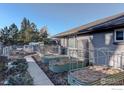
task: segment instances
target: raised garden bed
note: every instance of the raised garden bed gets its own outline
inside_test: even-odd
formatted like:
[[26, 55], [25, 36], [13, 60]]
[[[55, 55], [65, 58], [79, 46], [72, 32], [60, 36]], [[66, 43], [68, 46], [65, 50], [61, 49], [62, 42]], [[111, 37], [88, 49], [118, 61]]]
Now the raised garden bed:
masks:
[[72, 85], [117, 85], [124, 84], [124, 71], [120, 69], [116, 69], [111, 67], [101, 66], [90, 66], [82, 69], [74, 70], [72, 70], [68, 75], [68, 83]]
[[58, 55], [51, 54], [47, 54], [43, 56], [42, 59], [42, 63], [49, 64], [50, 61], [53, 60], [60, 58], [63, 58], [68, 56]]
[[84, 67], [85, 66], [83, 62], [81, 61], [79, 61], [77, 62], [78, 59], [74, 58], [71, 58], [77, 60], [75, 61], [70, 63], [70, 61], [69, 56], [65, 55], [48, 55], [43, 57], [43, 61], [42, 62], [46, 64], [49, 64], [49, 69], [54, 72], [57, 73], [64, 72], [65, 71], [69, 71], [70, 69], [74, 69]]
[[49, 64], [45, 64], [42, 62], [37, 60], [35, 56], [33, 56], [34, 60], [36, 61], [39, 66], [45, 73], [53, 83], [55, 85], [68, 85], [67, 78], [68, 72], [59, 73], [55, 73], [49, 70]]
[[50, 70], [56, 73], [64, 72], [67, 71], [78, 68], [81, 68], [85, 66], [82, 61], [75, 62], [71, 63], [69, 62], [69, 58], [68, 60], [63, 60], [65, 61], [61, 60], [62, 61], [58, 62], [53, 63], [55, 62], [50, 62], [49, 67]]

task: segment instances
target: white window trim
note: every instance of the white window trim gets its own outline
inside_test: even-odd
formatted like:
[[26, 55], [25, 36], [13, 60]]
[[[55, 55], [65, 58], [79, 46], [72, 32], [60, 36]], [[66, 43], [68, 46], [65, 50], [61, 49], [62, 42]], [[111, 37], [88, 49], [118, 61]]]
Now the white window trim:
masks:
[[114, 32], [114, 41], [118, 43], [120, 42], [124, 42], [124, 33], [123, 36], [123, 40], [116, 40], [116, 32], [122, 30], [123, 30], [123, 34], [124, 32], [124, 28], [122, 29], [115, 29]]

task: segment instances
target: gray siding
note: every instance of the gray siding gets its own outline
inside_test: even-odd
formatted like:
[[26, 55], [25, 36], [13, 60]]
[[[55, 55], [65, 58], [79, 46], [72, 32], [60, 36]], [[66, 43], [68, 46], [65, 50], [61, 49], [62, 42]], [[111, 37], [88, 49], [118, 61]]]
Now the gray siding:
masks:
[[[114, 30], [112, 31], [106, 31], [94, 33], [91, 34], [78, 36], [75, 38], [76, 42], [77, 43], [73, 42], [70, 43], [74, 43], [76, 47], [74, 48], [79, 48], [83, 49], [85, 45], [83, 45], [83, 40], [88, 40], [89, 44], [89, 56], [90, 60], [88, 61], [93, 62], [96, 64], [103, 65], [107, 65], [115, 67], [122, 67], [124, 64], [124, 56], [120, 55], [117, 55], [123, 53], [124, 55], [123, 51], [124, 53], [124, 44], [115, 44], [114, 39]], [[68, 41], [69, 44], [69, 40], [67, 40], [66, 41], [66, 42], [65, 42], [67, 46], [68, 48], [70, 46], [68, 45], [67, 45], [67, 41]], [[94, 50], [95, 51], [90, 51], [90, 50]], [[71, 39], [73, 38], [68, 38]], [[109, 52], [106, 51], [108, 50]], [[101, 49], [103, 50], [100, 50]], [[94, 60], [91, 60], [92, 59]]]
[[[124, 57], [121, 55], [124, 51], [124, 44], [115, 44], [114, 41], [114, 31], [106, 31], [108, 32], [96, 33], [91, 34], [93, 35], [91, 41], [92, 44], [95, 49], [106, 48], [106, 50], [102, 51], [103, 50], [97, 51], [95, 51], [94, 56], [98, 58], [95, 58], [95, 63], [106, 65], [117, 67], [124, 67], [121, 65], [124, 65]], [[108, 51], [110, 52], [105, 52]]]
[[93, 35], [92, 42], [95, 48], [107, 47], [108, 48], [114, 49], [118, 46], [113, 44], [114, 42], [114, 38], [113, 40], [114, 36], [114, 32], [112, 31], [109, 32], [95, 33], [93, 33]]

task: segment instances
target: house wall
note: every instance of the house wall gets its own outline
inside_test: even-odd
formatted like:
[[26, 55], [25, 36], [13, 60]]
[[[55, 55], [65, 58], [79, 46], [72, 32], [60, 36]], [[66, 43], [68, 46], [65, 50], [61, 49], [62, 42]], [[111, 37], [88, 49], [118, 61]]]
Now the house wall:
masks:
[[61, 45], [66, 47], [73, 48], [77, 48], [82, 49], [83, 47], [83, 40], [89, 40], [89, 36], [90, 38], [89, 34], [87, 37], [87, 35], [85, 36], [73, 36], [69, 37], [61, 38]]
[[[89, 61], [94, 63], [96, 64], [103, 65], [107, 65], [112, 66], [117, 68], [119, 67], [123, 67], [124, 63], [124, 56], [122, 56], [122, 54], [124, 55], [124, 44], [115, 44], [114, 39], [114, 30], [110, 30], [112, 31], [104, 31], [90, 34], [86, 35], [82, 35], [75, 37], [77, 36], [66, 38], [63, 39], [64, 43], [61, 43], [65, 45], [63, 46], [70, 47], [80, 49], [82, 49], [86, 47], [87, 46], [83, 45], [83, 40], [88, 40], [89, 46], [88, 45], [89, 51], [89, 56], [90, 60]], [[95, 51], [90, 51], [93, 50]]]
[[[88, 44], [89, 34], [88, 36], [84, 35], [86, 36], [69, 36], [65, 38], [61, 38], [62, 42], [61, 43], [62, 46], [66, 46], [64, 45], [67, 44], [66, 48], [67, 46], [68, 48], [67, 54], [73, 57], [79, 58], [80, 60], [84, 60], [87, 55], [88, 51], [83, 51], [83, 49], [87, 49], [88, 48]], [[65, 42], [63, 44], [63, 41], [67, 41]], [[80, 49], [80, 51], [76, 51], [79, 50]], [[86, 60], [85, 62], [87, 62]], [[64, 40], [65, 39], [67, 40]]]
[[63, 38], [59, 39], [61, 40], [61, 45], [65, 47], [68, 47], [68, 38]]
[[[124, 50], [124, 44], [115, 44], [114, 39], [114, 30], [110, 30], [112, 31], [104, 31], [100, 33], [93, 33], [91, 37], [90, 36], [90, 40], [93, 46], [91, 46], [97, 50], [96, 52], [95, 50], [94, 56], [98, 58], [95, 58], [95, 63], [100, 64], [112, 66], [116, 67], [120, 67], [122, 68], [124, 64], [124, 56], [122, 56], [124, 53], [123, 54]], [[105, 48], [103, 49], [105, 50], [101, 49], [100, 51], [100, 48]], [[110, 52], [105, 52], [108, 51]], [[106, 47], [106, 51], [105, 49]], [[98, 50], [99, 49], [99, 52]]]

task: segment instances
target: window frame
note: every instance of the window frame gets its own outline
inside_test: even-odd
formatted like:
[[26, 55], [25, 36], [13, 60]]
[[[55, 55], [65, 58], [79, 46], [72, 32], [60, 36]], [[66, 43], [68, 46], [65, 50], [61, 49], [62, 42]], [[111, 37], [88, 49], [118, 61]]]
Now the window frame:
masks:
[[[124, 28], [120, 29], [115, 29], [114, 32], [114, 41], [118, 43], [119, 43], [123, 42], [124, 44]], [[116, 39], [117, 35], [117, 31], [119, 31], [122, 30], [123, 32], [123, 40], [117, 40], [117, 37]]]

